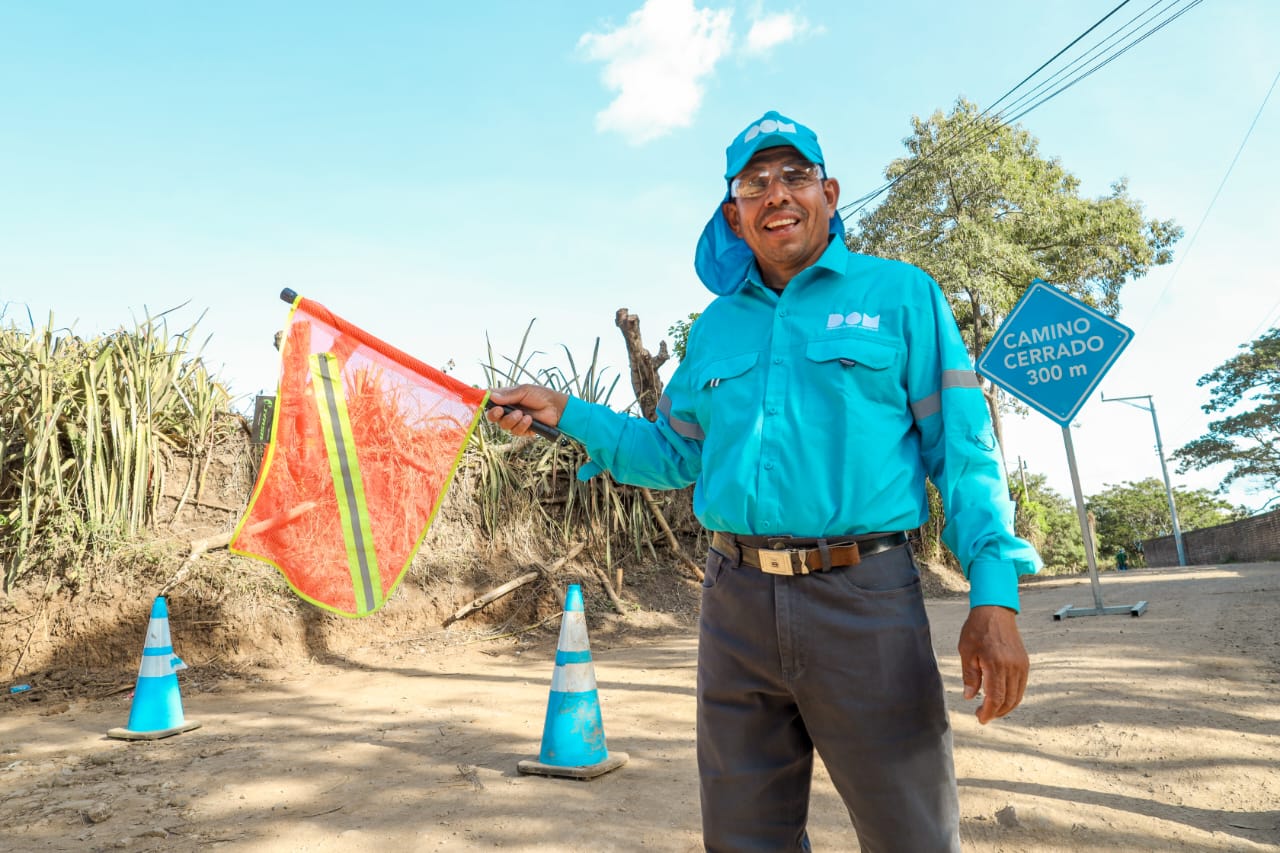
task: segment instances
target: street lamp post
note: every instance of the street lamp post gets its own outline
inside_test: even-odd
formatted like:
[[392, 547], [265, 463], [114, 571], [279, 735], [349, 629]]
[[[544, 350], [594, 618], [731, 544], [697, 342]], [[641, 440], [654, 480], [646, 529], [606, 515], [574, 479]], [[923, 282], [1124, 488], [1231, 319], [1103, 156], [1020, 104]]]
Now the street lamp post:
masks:
[[[1124, 402], [1132, 406], [1146, 410], [1151, 413], [1156, 441], [1156, 447], [1161, 467], [1168, 502], [1171, 515], [1172, 525], [1179, 566], [1187, 566], [1183, 541], [1174, 499], [1162, 446], [1154, 402], [1151, 395], [1142, 395], [1107, 398], [1102, 393], [1101, 398], [1103, 402]], [[1146, 404], [1135, 403], [1134, 400], [1145, 400]]]

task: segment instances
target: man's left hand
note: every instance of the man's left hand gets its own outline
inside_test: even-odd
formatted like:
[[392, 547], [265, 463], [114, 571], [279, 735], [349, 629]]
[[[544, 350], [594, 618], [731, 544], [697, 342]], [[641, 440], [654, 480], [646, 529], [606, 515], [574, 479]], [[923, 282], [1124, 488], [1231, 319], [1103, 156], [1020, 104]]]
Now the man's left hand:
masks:
[[973, 699], [982, 690], [984, 700], [975, 713], [979, 722], [984, 725], [991, 720], [1009, 714], [1021, 701], [1028, 681], [1029, 659], [1016, 624], [1016, 612], [1000, 606], [979, 606], [972, 609], [961, 631], [958, 648], [961, 662], [965, 699]]

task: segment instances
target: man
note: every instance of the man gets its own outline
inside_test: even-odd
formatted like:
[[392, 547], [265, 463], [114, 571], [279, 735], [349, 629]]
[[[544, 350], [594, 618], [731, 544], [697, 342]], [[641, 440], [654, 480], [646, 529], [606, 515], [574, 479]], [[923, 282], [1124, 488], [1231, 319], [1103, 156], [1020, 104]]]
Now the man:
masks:
[[805, 824], [815, 747], [848, 808], [863, 851], [959, 851], [958, 806], [949, 723], [916, 568], [905, 534], [927, 520], [926, 475], [943, 496], [948, 521], [942, 536], [969, 575], [971, 610], [958, 642], [966, 699], [983, 694], [976, 716], [984, 724], [1011, 711], [1022, 698], [1030, 665], [1016, 626], [1017, 576], [1041, 565], [1033, 547], [1012, 534], [1012, 508], [984, 397], [947, 302], [934, 282], [913, 266], [849, 253], [842, 240], [838, 181], [828, 177], [816, 134], [798, 123], [771, 111], [738, 135], [727, 150], [728, 193], [699, 241], [695, 267], [716, 298], [692, 326], [684, 359], [670, 380], [653, 424], [530, 385], [492, 392], [494, 402], [523, 409], [488, 416], [516, 434], [526, 434], [533, 419], [557, 426], [584, 444], [593, 460], [579, 477], [607, 468], [620, 482], [674, 489], [694, 482], [694, 512], [712, 533], [700, 617], [697, 736], [705, 847], [712, 851], [809, 850]]

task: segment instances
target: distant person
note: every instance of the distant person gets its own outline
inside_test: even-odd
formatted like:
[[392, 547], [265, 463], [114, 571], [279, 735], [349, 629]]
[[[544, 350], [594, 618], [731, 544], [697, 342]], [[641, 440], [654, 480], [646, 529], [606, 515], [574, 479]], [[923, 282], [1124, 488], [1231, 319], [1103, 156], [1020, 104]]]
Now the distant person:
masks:
[[984, 395], [946, 299], [934, 282], [917, 267], [849, 252], [838, 212], [839, 184], [829, 176], [814, 132], [772, 111], [748, 126], [727, 148], [727, 192], [699, 241], [695, 267], [715, 299], [690, 328], [686, 354], [666, 388], [653, 423], [530, 384], [492, 391], [493, 401], [525, 410], [487, 416], [515, 434], [527, 434], [533, 419], [556, 426], [583, 443], [592, 460], [579, 477], [606, 469], [625, 484], [674, 489], [694, 484], [694, 512], [711, 533], [700, 619], [697, 732], [704, 843], [708, 851], [809, 851], [806, 824], [815, 747], [847, 806], [863, 851], [960, 851], [958, 800], [946, 703], [908, 533], [927, 521], [926, 476], [940, 489], [947, 513], [943, 537], [969, 577], [971, 610], [958, 640], [965, 698], [983, 697], [975, 715], [982, 724], [1011, 712], [1023, 698], [1030, 664], [1017, 627], [1017, 577], [1042, 565], [1035, 549], [1012, 532], [1013, 511]]
[[1119, 548], [1115, 555], [1116, 567], [1118, 571], [1126, 571], [1128, 567], [1128, 557], [1124, 548]]

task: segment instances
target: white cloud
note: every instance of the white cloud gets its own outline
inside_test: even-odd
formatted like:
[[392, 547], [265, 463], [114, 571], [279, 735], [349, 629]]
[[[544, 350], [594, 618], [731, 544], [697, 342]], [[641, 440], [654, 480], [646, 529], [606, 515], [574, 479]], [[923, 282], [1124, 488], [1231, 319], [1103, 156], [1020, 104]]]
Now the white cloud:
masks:
[[750, 55], [764, 54], [780, 44], [795, 40], [811, 30], [810, 25], [803, 19], [792, 13], [779, 13], [760, 17], [754, 21], [747, 35], [743, 53]]
[[618, 92], [611, 104], [596, 116], [596, 129], [618, 131], [636, 145], [663, 136], [675, 128], [690, 126], [704, 95], [703, 79], [712, 73], [717, 63], [728, 54], [731, 45], [730, 26], [732, 10], [698, 9], [693, 0], [647, 0], [641, 8], [629, 16], [625, 25], [602, 33], [586, 32], [577, 45], [589, 59], [605, 62], [602, 78], [607, 89]]

